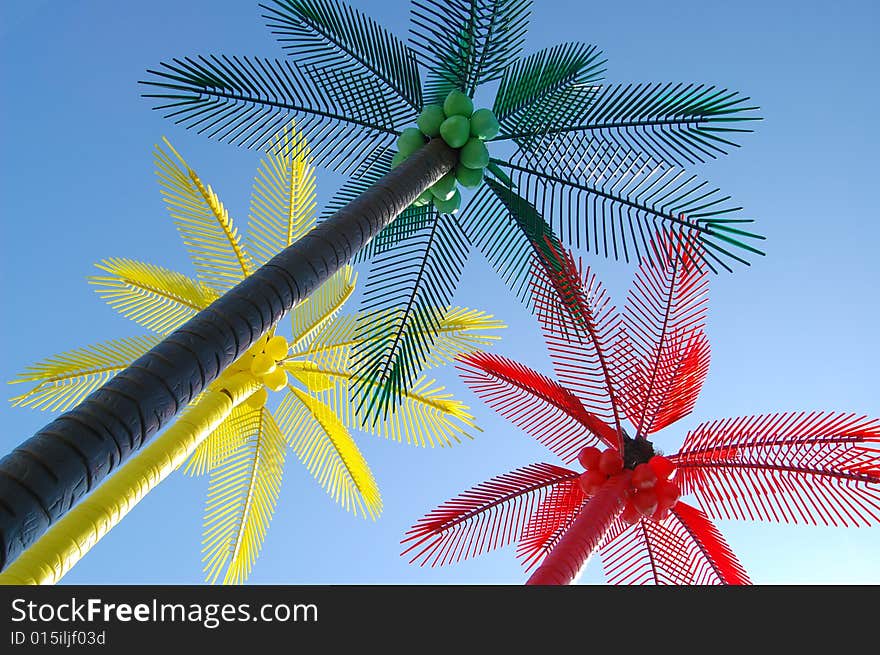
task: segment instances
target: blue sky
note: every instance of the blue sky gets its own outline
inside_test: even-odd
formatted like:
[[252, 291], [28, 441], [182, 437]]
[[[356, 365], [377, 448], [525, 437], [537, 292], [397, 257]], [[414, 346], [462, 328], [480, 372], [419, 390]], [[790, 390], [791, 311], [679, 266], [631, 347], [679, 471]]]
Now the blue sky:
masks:
[[[704, 420], [756, 413], [817, 409], [880, 415], [877, 382], [880, 348], [877, 343], [880, 221], [876, 204], [878, 134], [872, 117], [878, 102], [878, 8], [872, 1], [693, 3], [680, 1], [576, 4], [559, 0], [536, 0], [526, 53], [564, 40], [596, 43], [609, 59], [606, 81], [703, 81], [744, 92], [760, 106], [763, 120], [731, 156], [692, 169], [729, 193], [757, 220], [769, 256], [712, 280], [708, 331], [712, 346], [712, 367], [694, 413], [657, 436], [656, 443], [669, 452], [678, 447], [687, 429]], [[3, 3], [0, 31], [2, 170], [0, 264], [0, 378], [7, 380], [35, 361], [72, 348], [142, 332], [101, 302], [85, 282], [97, 260], [114, 256], [134, 258], [193, 273], [161, 200], [152, 168], [152, 147], [164, 134], [215, 189], [244, 228], [257, 154], [203, 139], [161, 119], [139, 95], [144, 70], [174, 56], [215, 53], [283, 56], [261, 21], [255, 1], [122, 3], [97, 0], [75, 3], [22, 0]], [[382, 488], [386, 514], [376, 523], [355, 518], [334, 505], [294, 458], [290, 458], [275, 518], [250, 580], [254, 583], [519, 583], [525, 579], [511, 548], [443, 569], [418, 569], [398, 557], [400, 536], [422, 513], [484, 479], [536, 461], [556, 462], [555, 457], [480, 404], [448, 370], [438, 377], [471, 406], [485, 432], [453, 449], [420, 450], [362, 435], [357, 438]], [[199, 549], [205, 481], [175, 474], [153, 492], [64, 579], [69, 583], [200, 583]], [[718, 524], [754, 581], [764, 583], [880, 583], [880, 530], [722, 522]], [[456, 303], [492, 312], [510, 325], [497, 351], [549, 372], [549, 365], [534, 321], [476, 255], [469, 263]], [[7, 452], [50, 419], [48, 413], [0, 405], [0, 451]], [[401, 36], [408, 30], [406, 2], [354, 2]], [[590, 259], [621, 304], [632, 270], [630, 265]], [[322, 202], [339, 186], [339, 177], [321, 172], [318, 178]], [[602, 582], [598, 558], [590, 564], [581, 582]]]

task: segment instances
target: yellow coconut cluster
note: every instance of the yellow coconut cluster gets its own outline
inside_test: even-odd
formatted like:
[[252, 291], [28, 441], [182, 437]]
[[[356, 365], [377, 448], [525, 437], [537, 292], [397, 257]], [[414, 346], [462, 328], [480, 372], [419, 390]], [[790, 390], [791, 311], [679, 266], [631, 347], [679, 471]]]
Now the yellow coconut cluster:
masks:
[[287, 356], [290, 347], [285, 337], [277, 335], [266, 339], [262, 339], [252, 346], [230, 369], [230, 373], [236, 375], [249, 375], [265, 385], [247, 399], [247, 404], [255, 409], [264, 405], [268, 398], [268, 390], [279, 391], [286, 387], [289, 378], [283, 367], [283, 361]]

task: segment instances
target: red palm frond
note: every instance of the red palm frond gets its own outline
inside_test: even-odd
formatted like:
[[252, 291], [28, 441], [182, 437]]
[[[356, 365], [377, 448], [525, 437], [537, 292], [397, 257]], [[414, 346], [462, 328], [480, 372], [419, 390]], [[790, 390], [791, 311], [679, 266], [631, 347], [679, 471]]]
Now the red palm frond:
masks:
[[[547, 247], [554, 257], [553, 265], [539, 266], [542, 275], [534, 275], [532, 281], [535, 310], [559, 381], [574, 392], [588, 411], [620, 430], [620, 419], [616, 396], [618, 372], [610, 355], [613, 339], [619, 330], [619, 317], [600, 281], [590, 269], [583, 270], [568, 251], [547, 241]], [[613, 445], [620, 448], [619, 438]]]
[[532, 436], [568, 463], [575, 460], [580, 449], [588, 445], [595, 445], [599, 440], [616, 447], [617, 435], [613, 429], [598, 418], [586, 411], [578, 398], [569, 390], [546, 376], [510, 359], [498, 355], [476, 352], [459, 358], [457, 364], [462, 378], [470, 388], [494, 410]]
[[552, 495], [556, 486], [577, 479], [579, 473], [551, 464], [537, 463], [496, 477], [477, 486], [440, 506], [418, 521], [406, 534], [401, 543], [409, 544], [402, 554], [413, 552], [411, 563], [420, 560], [420, 565], [443, 565], [472, 557], [520, 540], [526, 528], [545, 498]]
[[718, 529], [700, 509], [679, 501], [672, 510], [671, 514], [691, 536], [698, 551], [697, 555], [702, 555], [702, 563], [698, 558], [694, 584], [712, 584], [716, 583], [734, 585], [747, 585], [751, 584], [746, 572]]
[[637, 437], [653, 433], [689, 412], [699, 392], [708, 367], [708, 345], [700, 335], [705, 324], [708, 285], [707, 272], [687, 250], [687, 243], [673, 243], [666, 235], [658, 235], [654, 241], [656, 256], [640, 265], [627, 299], [614, 356], [620, 370], [626, 373], [620, 384], [620, 400], [623, 410], [636, 429]]
[[542, 560], [558, 542], [564, 532], [568, 529], [587, 499], [580, 487], [578, 479], [574, 478], [556, 485], [539, 506], [525, 528], [517, 547], [516, 556], [521, 559], [524, 566], [529, 570]]
[[880, 421], [843, 413], [778, 413], [777, 414], [721, 420], [701, 425], [687, 435], [682, 450], [671, 458], [678, 468], [676, 479], [684, 493], [694, 493], [711, 517], [849, 526], [870, 525], [880, 519]]
[[701, 511], [679, 502], [672, 513], [662, 522], [644, 519], [633, 525], [627, 525], [618, 520], [600, 550], [607, 581], [613, 584], [699, 585], [720, 584], [749, 584], [748, 577], [719, 532]]

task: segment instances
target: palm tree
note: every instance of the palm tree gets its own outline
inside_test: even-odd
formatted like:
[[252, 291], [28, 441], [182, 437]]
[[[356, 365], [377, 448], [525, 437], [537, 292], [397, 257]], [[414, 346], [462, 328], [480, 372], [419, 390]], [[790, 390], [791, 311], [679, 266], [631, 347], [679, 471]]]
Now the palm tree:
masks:
[[[131, 455], [283, 316], [369, 243], [374, 265], [366, 283], [364, 320], [358, 325], [358, 338], [376, 337], [354, 349], [355, 403], [387, 412], [418, 374], [418, 363], [438, 341], [439, 309], [450, 304], [471, 246], [482, 252], [506, 283], [529, 303], [528, 261], [562, 240], [591, 252], [627, 259], [645, 256], [649, 231], [662, 226], [679, 239], [698, 239], [706, 266], [726, 269], [746, 251], [757, 252], [737, 208], [724, 194], [682, 171], [681, 164], [703, 161], [726, 152], [754, 114], [745, 96], [706, 85], [676, 84], [599, 85], [603, 62], [596, 47], [572, 42], [520, 57], [530, 10], [529, 0], [417, 0], [412, 4], [413, 33], [409, 46], [366, 16], [336, 0], [278, 0], [264, 8], [269, 25], [293, 60], [221, 55], [171, 60], [144, 81], [165, 116], [211, 137], [248, 147], [271, 148], [272, 135], [292, 118], [314, 148], [315, 164], [351, 176], [331, 205], [332, 215], [83, 401], [0, 461], [0, 496], [9, 501], [0, 510], [0, 566], [4, 566], [86, 493]], [[492, 110], [472, 106], [477, 88], [498, 83]], [[459, 186], [475, 190], [459, 214]]]
[[[291, 449], [332, 498], [349, 511], [376, 519], [383, 508], [378, 486], [350, 431], [354, 429], [421, 446], [448, 446], [466, 436], [474, 421], [465, 406], [423, 375], [412, 388], [400, 391], [400, 400], [389, 414], [373, 418], [355, 409], [350, 396], [357, 377], [351, 370], [351, 350], [357, 345], [356, 326], [364, 316], [339, 314], [355, 288], [356, 274], [346, 265], [291, 312], [292, 338], [288, 340], [274, 327], [192, 402], [175, 424], [58, 523], [2, 575], [0, 580], [55, 582], [154, 486], [188, 459], [187, 473], [211, 475], [205, 517], [203, 560], [208, 581], [244, 582], [258, 555], [278, 498], [287, 449]], [[52, 410], [67, 409], [218, 297], [225, 289], [251, 274], [253, 267], [308, 233], [315, 219], [315, 181], [308, 148], [291, 128], [276, 137], [289, 155], [268, 155], [260, 162], [251, 198], [248, 237], [243, 240], [218, 196], [166, 141], [169, 150], [157, 146], [154, 157], [163, 195], [197, 271], [197, 279], [150, 264], [124, 259], [108, 259], [97, 265], [103, 274], [90, 279], [100, 296], [121, 313], [156, 334], [103, 343], [52, 357], [29, 368], [13, 382], [35, 385], [12, 400], [14, 404]], [[424, 370], [491, 343], [500, 324], [482, 312], [448, 306], [442, 313], [441, 342], [420, 367]], [[268, 409], [269, 391], [285, 392], [277, 411]]]
[[[709, 346], [704, 331], [707, 297], [706, 271], [687, 249], [659, 236], [653, 262], [640, 265], [622, 315], [616, 312], [594, 273], [578, 270], [571, 255], [562, 255], [556, 289], [538, 288], [537, 313], [558, 381], [502, 356], [478, 352], [461, 358], [462, 378], [491, 406], [568, 463], [579, 460], [585, 473], [548, 463], [533, 464], [491, 479], [438, 507], [413, 526], [402, 541], [415, 562], [444, 565], [516, 542], [518, 555], [529, 569], [540, 563], [527, 584], [566, 584], [573, 580], [595, 550], [600, 551], [608, 581], [618, 584], [749, 584], [746, 572], [709, 518], [716, 518], [850, 526], [875, 525], [880, 521], [880, 420], [833, 412], [785, 413], [704, 422], [686, 435], [680, 451], [664, 458], [647, 438], [691, 412], [709, 367]], [[579, 310], [575, 315], [555, 300], [560, 286]], [[702, 509], [679, 500], [681, 494], [694, 494]]]

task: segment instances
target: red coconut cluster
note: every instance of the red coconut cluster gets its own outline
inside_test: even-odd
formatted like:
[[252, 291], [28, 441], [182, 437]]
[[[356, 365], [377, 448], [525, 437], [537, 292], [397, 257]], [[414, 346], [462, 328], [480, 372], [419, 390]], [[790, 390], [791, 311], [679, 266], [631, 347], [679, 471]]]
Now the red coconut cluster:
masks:
[[631, 470], [624, 468], [624, 462], [617, 449], [611, 448], [601, 451], [595, 447], [585, 447], [579, 453], [578, 460], [586, 470], [579, 478], [580, 487], [588, 497], [594, 495], [605, 483], [609, 477], [621, 474], [628, 475], [630, 485], [627, 490], [627, 501], [620, 518], [631, 525], [644, 517], [659, 521], [665, 519], [677, 501], [681, 492], [677, 484], [669, 479], [674, 472], [675, 466], [669, 459], [662, 456], [654, 456], [646, 463], [640, 463]]

